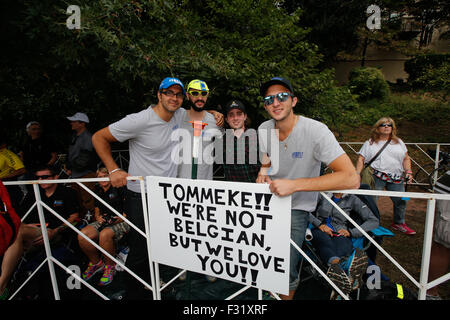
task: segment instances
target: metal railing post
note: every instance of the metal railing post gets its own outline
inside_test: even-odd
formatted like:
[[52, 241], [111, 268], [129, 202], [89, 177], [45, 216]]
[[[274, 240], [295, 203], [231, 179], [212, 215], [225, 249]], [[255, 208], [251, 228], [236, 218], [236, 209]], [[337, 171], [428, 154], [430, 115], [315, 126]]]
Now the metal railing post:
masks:
[[424, 237], [422, 256], [421, 269], [420, 277], [419, 284], [420, 282], [419, 293], [419, 300], [425, 300], [426, 296], [428, 279], [430, 260], [433, 229], [434, 216], [435, 212], [436, 199], [432, 198], [432, 199], [427, 200], [427, 208], [425, 224]]
[[47, 260], [53, 289], [55, 298], [55, 300], [60, 300], [60, 296], [54, 267], [52, 259], [51, 260], [52, 255], [48, 235], [43, 209], [41, 202], [40, 192], [38, 184], [33, 184], [33, 189], [35, 194], [40, 224], [41, 224], [41, 229]]
[[149, 268], [150, 268], [150, 277], [152, 288], [153, 300], [161, 300], [159, 289], [159, 278], [158, 281], [158, 287], [156, 286], [155, 275], [154, 267], [151, 254], [151, 245], [150, 241], [149, 212], [148, 207], [149, 195], [146, 188], [145, 184], [146, 182], [148, 187], [149, 176], [146, 180], [148, 181], [144, 182], [144, 177], [140, 177], [140, 186], [142, 203], [144, 220], [145, 231], [147, 248]]

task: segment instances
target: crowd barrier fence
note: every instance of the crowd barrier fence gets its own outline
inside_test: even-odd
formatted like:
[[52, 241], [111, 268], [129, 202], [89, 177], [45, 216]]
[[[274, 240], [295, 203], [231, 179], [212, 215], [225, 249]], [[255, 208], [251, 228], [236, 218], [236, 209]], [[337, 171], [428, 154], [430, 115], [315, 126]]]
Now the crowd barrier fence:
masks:
[[[55, 216], [71, 229], [116, 263], [143, 285], [152, 291], [154, 300], [161, 300], [161, 292], [187, 270], [183, 270], [162, 286], [160, 281], [159, 264], [152, 260], [150, 238], [149, 234], [148, 209], [149, 193], [146, 197], [142, 197], [142, 201], [145, 230], [141, 230], [125, 217], [105, 202], [97, 194], [82, 184], [88, 182], [108, 181], [108, 178], [87, 178], [82, 179], [34, 180], [35, 181], [4, 182], [5, 186], [32, 184], [36, 200], [34, 204], [22, 218], [24, 220], [31, 211], [37, 206], [43, 237], [46, 258], [21, 286], [9, 298], [13, 299], [35, 274], [47, 262], [49, 270], [55, 300], [60, 300], [59, 290], [54, 268], [55, 264], [86, 286], [97, 295], [103, 299], [108, 300], [106, 296], [52, 256], [51, 247], [47, 232], [44, 209], [48, 211]], [[148, 262], [150, 266], [150, 273], [151, 285], [143, 280], [118, 259], [107, 252], [96, 243], [90, 239], [41, 200], [39, 189], [40, 183], [47, 183], [78, 184], [126, 222], [143, 237], [147, 240]], [[426, 200], [427, 204], [420, 274], [418, 281], [349, 216], [323, 191], [322, 195], [353, 225], [418, 288], [418, 300], [425, 300], [427, 290], [450, 279], [450, 272], [428, 283], [429, 268], [436, 200], [443, 200], [450, 201], [450, 195], [430, 193], [400, 192], [353, 189], [351, 190], [335, 190], [329, 192], [338, 192], [363, 195], [403, 197]], [[308, 255], [291, 239], [290, 243], [345, 300], [349, 299], [326, 275]], [[145, 195], [146, 185], [151, 177], [130, 177], [126, 179], [139, 181], [141, 193]], [[225, 299], [227, 300], [233, 299], [252, 286], [245, 286]], [[262, 290], [258, 288], [258, 299], [262, 299]], [[279, 299], [278, 295], [274, 293], [275, 298]]]

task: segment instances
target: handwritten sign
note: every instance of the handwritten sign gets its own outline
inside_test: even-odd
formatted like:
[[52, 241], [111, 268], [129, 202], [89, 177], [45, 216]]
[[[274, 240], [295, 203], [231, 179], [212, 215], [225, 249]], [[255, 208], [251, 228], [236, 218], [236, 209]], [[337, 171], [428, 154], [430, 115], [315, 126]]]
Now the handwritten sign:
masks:
[[149, 218], [151, 251], [153, 260], [160, 263], [209, 275], [279, 293], [288, 294], [289, 271], [290, 233], [291, 197], [280, 198], [271, 193], [267, 184], [242, 183], [157, 177], [147, 177], [147, 184], [149, 195]]

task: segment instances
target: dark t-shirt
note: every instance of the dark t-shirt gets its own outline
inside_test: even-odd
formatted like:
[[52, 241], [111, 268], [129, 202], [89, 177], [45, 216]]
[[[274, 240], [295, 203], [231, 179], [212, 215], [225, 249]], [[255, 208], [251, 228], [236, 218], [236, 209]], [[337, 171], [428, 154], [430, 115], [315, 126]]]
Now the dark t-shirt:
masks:
[[[40, 189], [41, 200], [62, 217], [67, 220], [72, 214], [80, 212], [75, 191], [71, 188], [58, 184], [58, 185], [54, 193], [49, 197], [46, 196], [44, 190]], [[53, 213], [51, 213], [44, 207], [43, 209], [46, 222], [48, 223], [48, 228], [54, 229], [64, 223], [56, 217]], [[25, 198], [19, 212], [20, 216], [24, 216], [25, 214], [35, 202], [35, 197], [33, 192], [29, 192]], [[23, 223], [39, 223], [39, 218], [37, 208], [36, 206]]]
[[[103, 200], [111, 206], [120, 213], [122, 214], [124, 209], [125, 187], [116, 188], [111, 185], [108, 190], [104, 191], [101, 187], [97, 185], [95, 191], [98, 196]], [[115, 214], [108, 208], [97, 199], [95, 199], [95, 207], [98, 207], [100, 211], [100, 214], [114, 216]]]
[[33, 140], [29, 137], [22, 147], [23, 154], [24, 164], [28, 171], [32, 172], [41, 165], [45, 165], [50, 161], [52, 152], [57, 152], [55, 144], [47, 138], [42, 137], [37, 139]]

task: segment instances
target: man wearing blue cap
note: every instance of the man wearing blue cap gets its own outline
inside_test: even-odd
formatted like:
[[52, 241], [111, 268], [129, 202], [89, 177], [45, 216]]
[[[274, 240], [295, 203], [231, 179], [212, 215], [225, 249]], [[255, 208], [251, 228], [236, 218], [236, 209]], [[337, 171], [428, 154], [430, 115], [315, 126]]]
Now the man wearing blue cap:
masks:
[[[294, 107], [298, 101], [290, 81], [281, 77], [274, 77], [261, 86], [260, 93], [263, 98], [264, 106], [272, 119], [261, 124], [258, 129], [260, 151], [266, 156], [262, 159], [262, 166], [257, 179], [257, 183], [269, 183], [271, 192], [278, 196], [285, 196], [292, 195], [291, 214], [291, 239], [301, 248], [304, 239], [309, 218], [309, 213], [315, 210], [319, 193], [310, 191], [341, 190], [346, 189], [359, 188], [359, 178], [351, 161], [339, 144], [333, 134], [325, 124], [306, 117], [294, 114]], [[293, 299], [298, 283], [298, 270], [297, 265], [300, 260], [300, 254], [291, 245], [289, 296], [282, 296], [283, 299]], [[320, 176], [321, 163], [325, 164], [334, 172]]]
[[[129, 220], [143, 231], [145, 231], [139, 181], [127, 181], [127, 176], [156, 176], [177, 177], [177, 165], [171, 158], [171, 153], [177, 142], [171, 139], [172, 132], [180, 127], [187, 111], [181, 107], [185, 93], [184, 86], [178, 78], [168, 77], [161, 82], [157, 93], [158, 103], [136, 113], [128, 115], [122, 119], [96, 132], [92, 139], [94, 146], [103, 163], [108, 170], [111, 182], [114, 187], [127, 186], [125, 210]], [[126, 262], [127, 266], [148, 283], [150, 283], [147, 249], [145, 238], [131, 228], [128, 237], [130, 251]], [[119, 167], [112, 157], [110, 144], [117, 141], [124, 142], [128, 140], [129, 144], [130, 164], [127, 172]], [[127, 287], [128, 294], [136, 294], [138, 299], [139, 290], [143, 287], [135, 279], [130, 277]]]

